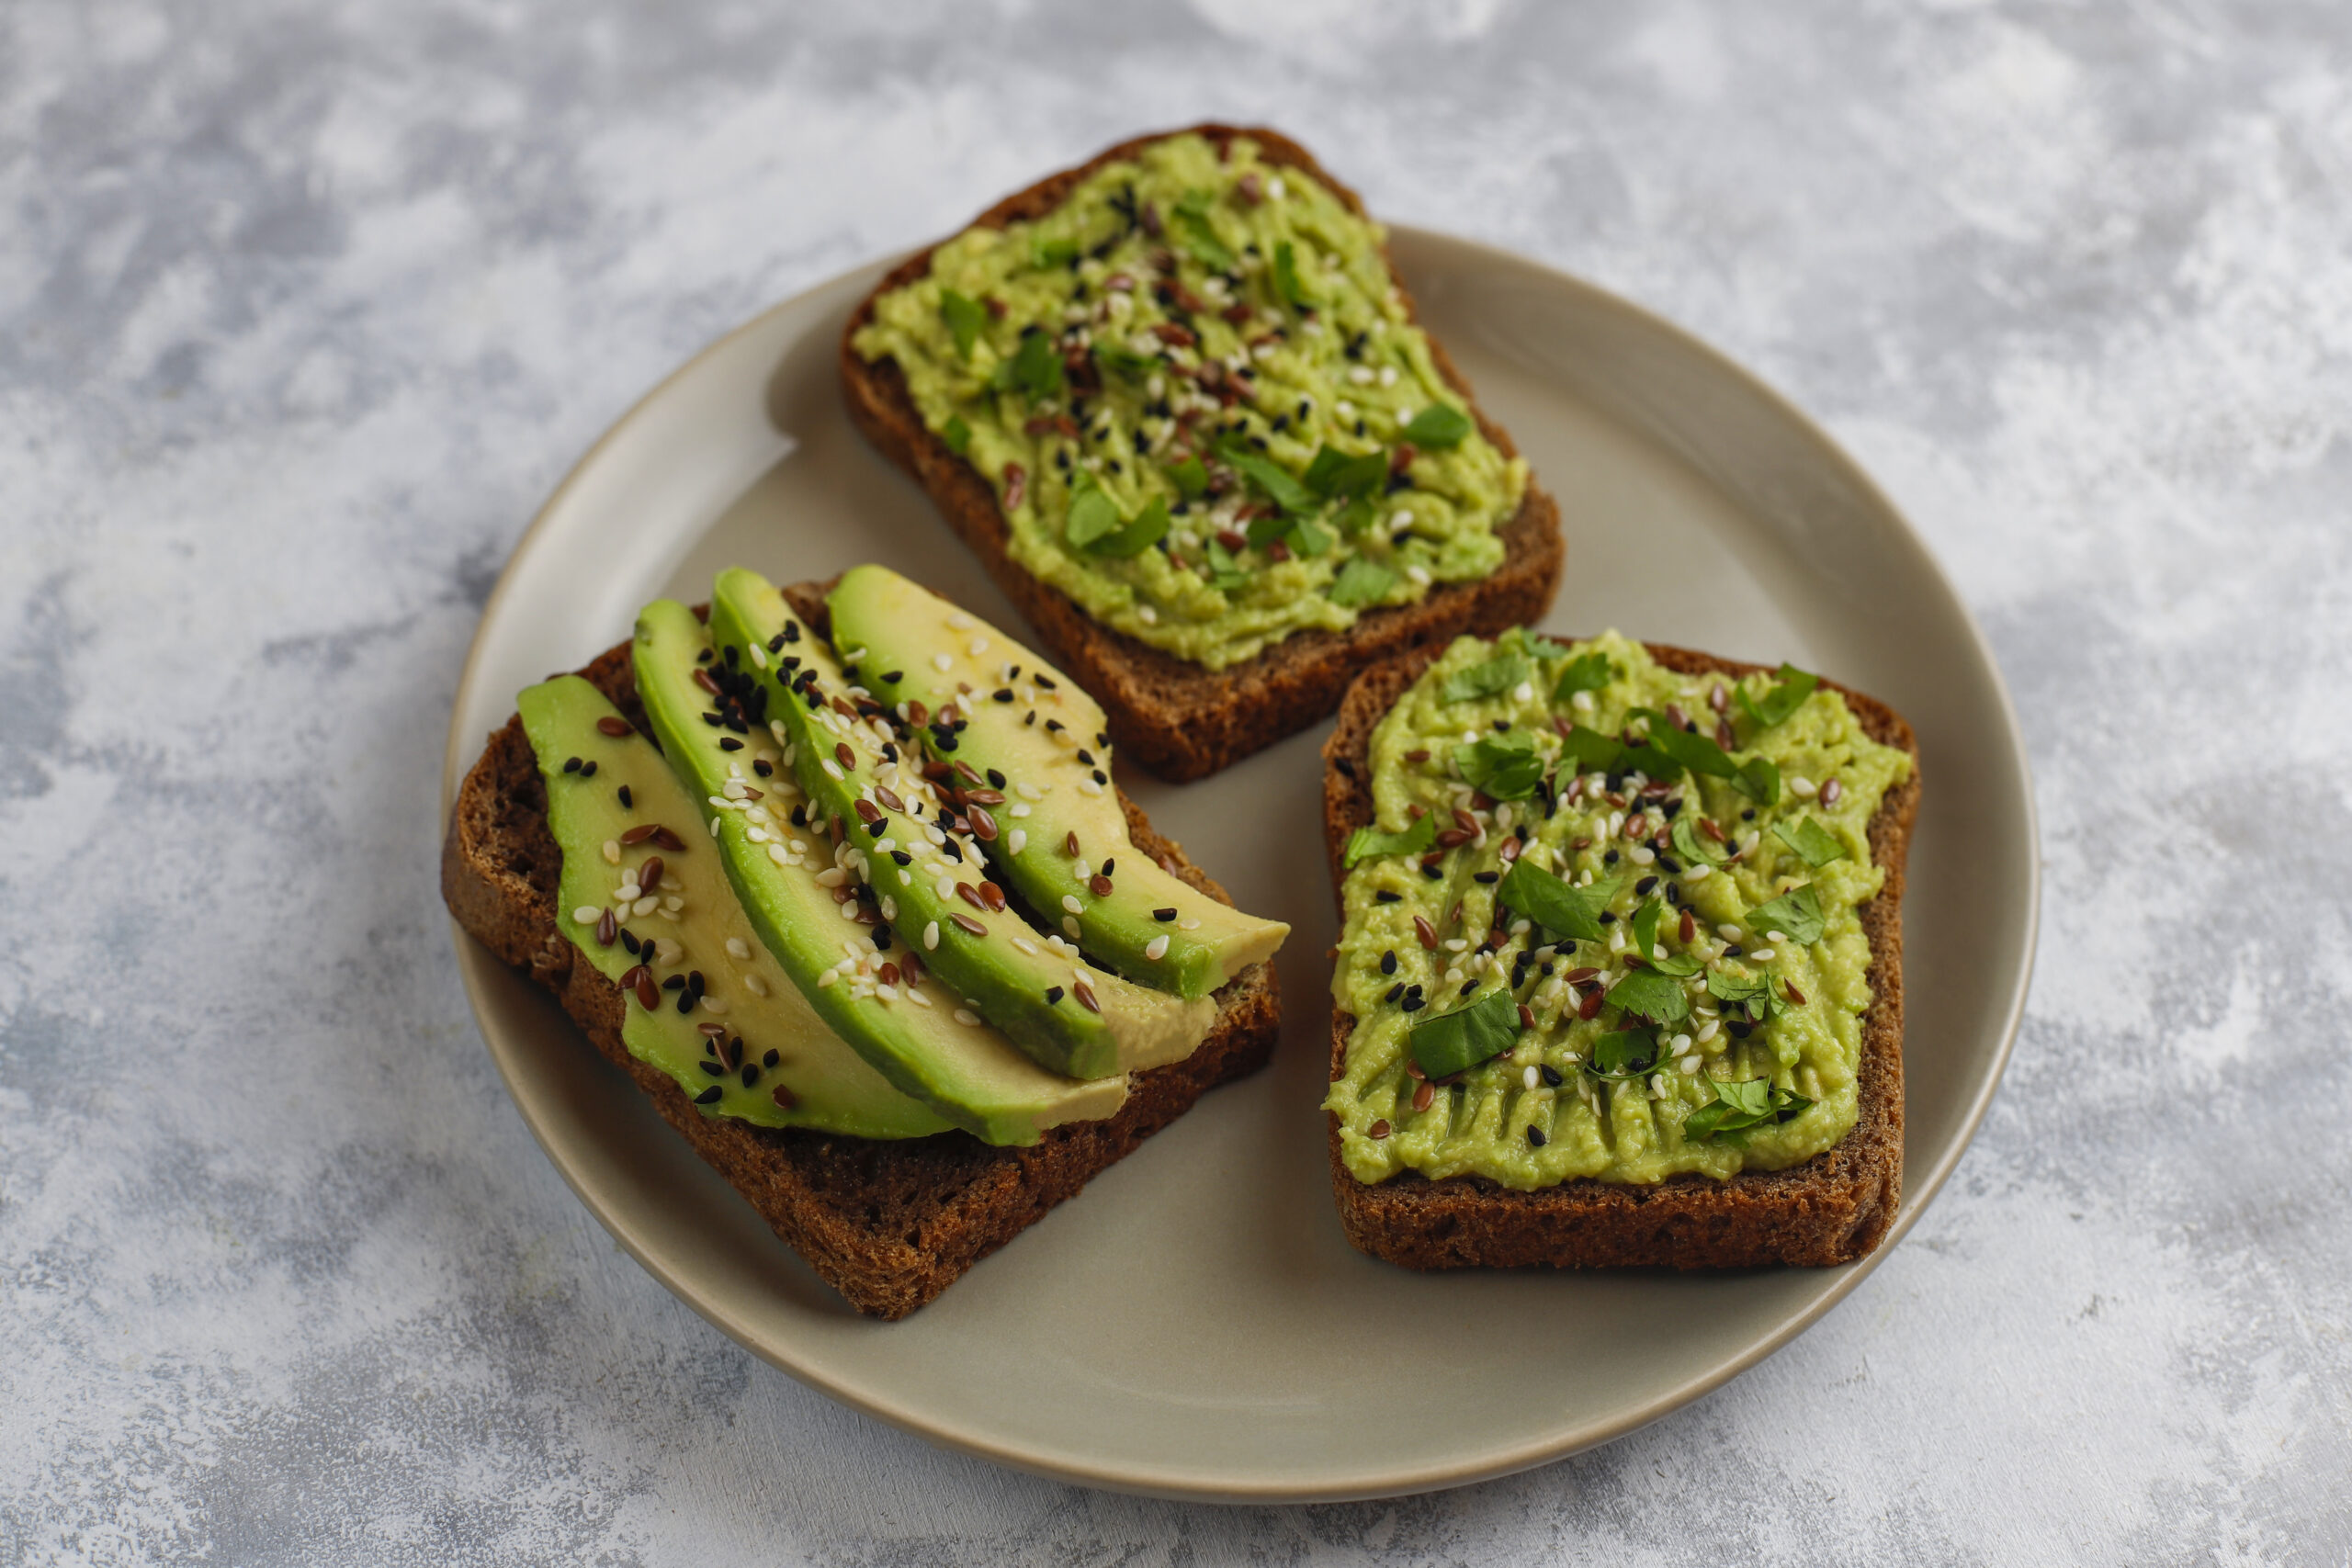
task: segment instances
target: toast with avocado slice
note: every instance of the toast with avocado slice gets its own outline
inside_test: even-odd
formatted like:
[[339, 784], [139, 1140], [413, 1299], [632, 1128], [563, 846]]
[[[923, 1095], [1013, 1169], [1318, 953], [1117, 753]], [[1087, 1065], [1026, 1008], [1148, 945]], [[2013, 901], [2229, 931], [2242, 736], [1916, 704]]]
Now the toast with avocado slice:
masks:
[[1848, 1263], [1879, 1245], [1900, 1203], [1903, 1124], [1901, 892], [1920, 784], [1911, 728], [1885, 705], [1829, 682], [1609, 635], [1574, 645], [1516, 631], [1417, 652], [1367, 670], [1350, 688], [1325, 755], [1325, 831], [1344, 925], [1334, 983], [1329, 1134], [1332, 1183], [1345, 1234], [1361, 1251], [1414, 1269], [1495, 1266], [1718, 1268]]
[[852, 420], [927, 492], [1063, 667], [1102, 704], [1110, 735], [1145, 767], [1178, 782], [1206, 775], [1330, 714], [1356, 671], [1416, 648], [1534, 619], [1550, 604], [1564, 558], [1556, 509], [1444, 353], [1424, 331], [1362, 201], [1295, 143], [1271, 130], [1210, 124], [1128, 141], [1000, 202], [958, 235], [904, 262], [851, 315], [840, 357]]
[[[638, 683], [644, 649], [623, 644], [577, 673], [536, 687], [461, 784], [443, 849], [443, 897], [461, 927], [553, 994], [595, 1045], [797, 1253], [862, 1314], [903, 1318], [1221, 1083], [1263, 1066], [1277, 1036], [1280, 1007], [1272, 964], [1253, 963], [1215, 992], [1204, 1038], [1181, 1061], [1089, 1081], [1048, 1073], [967, 1010], [870, 916], [859, 898], [836, 904], [835, 848], [821, 832], [760, 831], [726, 809], [715, 836], [698, 808], [675, 829], [653, 813], [692, 805], [684, 779], [643, 767], [661, 734]], [[1118, 795], [1135, 848], [1204, 897], [1225, 895]], [[749, 1038], [770, 1012], [786, 1021], [822, 1016], [836, 1036], [780, 1053]], [[852, 955], [804, 986], [808, 954], [773, 951], [771, 938], [792, 946], [812, 922]], [[819, 584], [784, 590], [796, 618], [821, 638], [831, 624]], [[606, 793], [633, 820], [604, 844], [603, 864], [560, 847], [604, 832]], [[712, 759], [752, 754], [724, 723], [711, 727]], [[892, 1073], [894, 1055], [947, 1066], [929, 1077]], [[718, 795], [740, 809], [751, 803], [751, 781], [729, 774]], [[908, 1032], [947, 1031], [952, 1047], [927, 1046]], [[835, 992], [853, 993], [865, 1022], [842, 1010]], [[783, 875], [762, 886], [751, 853]], [[782, 781], [756, 773], [781, 807]], [[661, 951], [684, 935], [696, 954]], [[541, 758], [534, 737], [568, 753]], [[674, 624], [659, 635], [694, 639]], [[726, 957], [698, 956], [713, 942]]]

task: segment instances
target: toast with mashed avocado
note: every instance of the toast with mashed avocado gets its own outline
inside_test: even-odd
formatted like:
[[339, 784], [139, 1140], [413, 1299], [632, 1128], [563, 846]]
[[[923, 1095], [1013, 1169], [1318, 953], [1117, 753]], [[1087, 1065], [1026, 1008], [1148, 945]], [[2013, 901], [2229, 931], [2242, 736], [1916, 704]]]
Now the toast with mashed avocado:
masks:
[[[461, 786], [444, 846], [443, 897], [462, 927], [554, 994], [591, 1039], [786, 1242], [862, 1313], [902, 1318], [1219, 1084], [1264, 1065], [1280, 1022], [1272, 956], [1287, 928], [1247, 917], [1121, 794], [1049, 739], [1023, 750], [1020, 735], [979, 734], [925, 681], [926, 712], [878, 703], [829, 642], [835, 621], [822, 585], [775, 589], [751, 573], [728, 572], [709, 616], [666, 600], [646, 607], [631, 642], [527, 691]], [[1083, 815], [1089, 875], [1067, 934], [1033, 919], [998, 886], [1000, 845], [1038, 805], [1085, 793], [1108, 809]], [[1151, 956], [1191, 955], [1183, 965], [1095, 957], [1097, 921], [1115, 926], [1140, 897], [1171, 914]], [[1046, 678], [1019, 712], [1091, 714], [1091, 704], [999, 634], [999, 655]], [[1148, 1049], [1124, 1052], [1120, 1027], [1144, 1034]], [[923, 596], [942, 623], [961, 612]]]
[[1325, 751], [1326, 835], [1344, 924], [1335, 976], [1328, 1125], [1332, 1180], [1345, 1231], [1361, 1251], [1416, 1269], [1487, 1265], [1724, 1267], [1850, 1262], [1879, 1244], [1899, 1204], [1902, 1160], [1902, 890], [1920, 781], [1912, 730], [1883, 704], [1784, 665], [1777, 671], [1613, 635], [1567, 644], [1517, 628], [1492, 641], [1467, 637], [1368, 670], [1350, 689]]
[[1273, 131], [1211, 124], [1125, 142], [1001, 201], [959, 234], [899, 265], [851, 315], [840, 358], [850, 415], [881, 451], [918, 480], [1058, 660], [1107, 709], [1109, 732], [1138, 761], [1173, 781], [1202, 777], [1329, 714], [1356, 671], [1416, 647], [1534, 619], [1549, 605], [1563, 563], [1557, 511], [1436, 342], [1424, 332], [1363, 204], [1295, 144]]

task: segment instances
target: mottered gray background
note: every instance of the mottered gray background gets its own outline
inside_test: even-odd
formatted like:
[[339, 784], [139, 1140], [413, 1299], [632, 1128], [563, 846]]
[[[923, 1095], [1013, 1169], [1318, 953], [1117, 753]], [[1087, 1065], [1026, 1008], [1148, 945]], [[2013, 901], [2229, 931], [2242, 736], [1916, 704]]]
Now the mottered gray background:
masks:
[[[2352, 866], [2352, 14], [2335, 3], [1386, 4], [623, 6], [18, 2], [0, 11], [0, 1562], [830, 1563], [2284, 1562], [2352, 1560], [2352, 1066], [2346, 888]], [[1997, 649], [2032, 749], [2047, 868], [2039, 976], [2013, 1067], [1959, 1174], [1898, 1250], [1823, 1323], [1755, 1371], [1617, 1444], [1514, 1479], [1391, 1504], [1226, 1510], [1089, 1494], [935, 1450], [815, 1395], [735, 1348], [620, 1255], [542, 1157], [502, 1091], [462, 998], [435, 886], [436, 771], [448, 699], [484, 597], [526, 519], [580, 451], [657, 377], [746, 314], [849, 265], [942, 232], [1002, 192], [1136, 130], [1215, 115], [1288, 127], [1391, 217], [1504, 244], [1595, 279], [1694, 329], [1790, 393], [1850, 446], [1926, 531]]]

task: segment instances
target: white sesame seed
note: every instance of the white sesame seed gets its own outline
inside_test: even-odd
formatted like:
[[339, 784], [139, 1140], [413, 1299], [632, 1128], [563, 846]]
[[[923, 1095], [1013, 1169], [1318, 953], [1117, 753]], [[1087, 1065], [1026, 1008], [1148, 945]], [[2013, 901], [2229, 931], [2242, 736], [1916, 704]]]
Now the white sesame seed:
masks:
[[751, 956], [751, 949], [741, 938], [729, 936], [725, 942], [726, 951], [733, 957], [739, 960], [748, 960]]
[[1043, 798], [1042, 793], [1035, 785], [1024, 780], [1016, 783], [1014, 786], [1015, 792], [1028, 801], [1037, 801]]
[[1685, 883], [1695, 883], [1705, 880], [1712, 874], [1713, 868], [1702, 862], [1690, 865], [1687, 870], [1685, 875]]
[[1719, 1020], [1711, 1020], [1701, 1028], [1697, 1036], [1698, 1041], [1702, 1043], [1713, 1040], [1717, 1034], [1720, 1029]]
[[967, 613], [960, 610], [952, 612], [946, 623], [951, 629], [961, 632], [972, 629], [977, 624], [974, 618]]
[[744, 987], [755, 997], [765, 998], [771, 994], [767, 982], [757, 974], [748, 974], [743, 978]]
[[818, 976], [817, 984], [819, 988], [829, 988], [838, 983], [840, 977], [839, 971], [828, 967]]
[[1198, 929], [1201, 923], [1199, 919], [1195, 918], [1183, 919], [1178, 922], [1178, 927], [1180, 931], [1191, 931]]
[[1430, 584], [1431, 578], [1427, 570], [1417, 564], [1408, 566], [1406, 576], [1418, 585], [1425, 587]]
[[618, 865], [620, 859], [620, 847], [617, 840], [608, 840], [604, 843], [602, 852], [605, 859], [608, 864]]
[[1095, 783], [1092, 778], [1089, 777], [1079, 781], [1078, 787], [1080, 793], [1091, 796], [1100, 796], [1102, 793], [1102, 787]]
[[729, 1004], [721, 998], [706, 993], [702, 998], [700, 1005], [703, 1009], [715, 1016], [725, 1015], [729, 1010]]
[[1801, 797], [1809, 798], [1815, 795], [1817, 787], [1811, 780], [1802, 775], [1792, 774], [1787, 776], [1785, 781], [1792, 793]]
[[784, 866], [792, 863], [794, 858], [783, 844], [772, 840], [767, 844], [766, 852], [772, 863], [779, 866]]
[[1085, 907], [1074, 895], [1065, 895], [1061, 900], [1062, 906], [1067, 912], [1072, 915], [1082, 914]]
[[580, 906], [571, 912], [574, 923], [583, 925], [594, 924], [600, 919], [604, 911], [601, 908], [594, 906]]
[[1392, 366], [1385, 366], [1380, 368], [1378, 376], [1378, 384], [1384, 388], [1393, 387], [1396, 383], [1398, 377], [1396, 367]]
[[912, 985], [909, 985], [906, 991], [906, 999], [926, 1008], [934, 1006], [928, 997], [918, 987]]
[[837, 907], [841, 918], [846, 920], [855, 920], [858, 911], [857, 900], [851, 899], [844, 901]]
[[1137, 606], [1137, 618], [1147, 626], [1156, 625], [1158, 621], [1158, 615], [1155, 607], [1148, 604]]
[[1164, 933], [1154, 938], [1144, 949], [1144, 954], [1148, 960], [1157, 961], [1163, 957], [1169, 946], [1170, 939]]
[[1081, 931], [1078, 921], [1074, 917], [1066, 915], [1063, 919], [1063, 928], [1071, 941], [1075, 942], [1080, 938]]
[[832, 866], [819, 873], [816, 878], [819, 885], [829, 888], [842, 886], [846, 879], [846, 873], [840, 866]]
[[1629, 858], [1638, 864], [1648, 865], [1656, 860], [1655, 852], [1645, 846], [1636, 846], [1629, 852]]
[[1738, 925], [1727, 923], [1719, 923], [1716, 929], [1718, 935], [1725, 941], [1737, 941], [1743, 931]]
[[1026, 818], [1032, 815], [1032, 807], [1026, 804], [1015, 804], [1009, 810], [1007, 814], [1010, 818]]
[[1030, 956], [1040, 956], [1040, 951], [1035, 943], [1030, 942], [1025, 937], [1014, 936], [1012, 943], [1017, 950]]
[[1348, 372], [1350, 382], [1361, 386], [1371, 385], [1374, 379], [1374, 373], [1371, 367], [1357, 364]]
[[886, 895], [879, 899], [880, 913], [885, 920], [896, 920], [898, 910], [895, 899]]
[[1703, 1060], [1699, 1056], [1694, 1055], [1682, 1057], [1678, 1063], [1679, 1070], [1686, 1076], [1694, 1076], [1700, 1071]]
[[844, 777], [842, 771], [831, 757], [820, 759], [820, 766], [828, 777], [837, 782], [842, 781]]
[[1514, 701], [1523, 704], [1532, 701], [1533, 690], [1530, 682], [1521, 682], [1514, 689], [1512, 694]]
[[1777, 944], [1789, 942], [1790, 939], [1785, 933], [1778, 930], [1771, 930], [1766, 933], [1768, 942]]
[[1387, 525], [1391, 531], [1409, 527], [1414, 524], [1415, 514], [1410, 509], [1401, 508], [1392, 513]]
[[978, 1016], [966, 1009], [958, 1008], [953, 1013], [956, 1021], [967, 1027], [978, 1027], [981, 1021]]
[[923, 943], [926, 950], [936, 950], [939, 940], [939, 927], [936, 920], [927, 923], [922, 935]]
[[1582, 713], [1590, 713], [1595, 708], [1595, 700], [1591, 692], [1588, 690], [1579, 690], [1572, 694], [1570, 700], [1572, 707]]
[[1752, 949], [1747, 955], [1751, 960], [1760, 963], [1769, 962], [1776, 957], [1776, 950], [1769, 946]]
[[1274, 200], [1285, 199], [1286, 194], [1286, 186], [1283, 177], [1278, 174], [1270, 177], [1266, 185], [1266, 191], [1269, 197]]
[[1027, 840], [1026, 829], [1015, 829], [1009, 833], [1006, 840], [1008, 852], [1016, 856], [1023, 852]]

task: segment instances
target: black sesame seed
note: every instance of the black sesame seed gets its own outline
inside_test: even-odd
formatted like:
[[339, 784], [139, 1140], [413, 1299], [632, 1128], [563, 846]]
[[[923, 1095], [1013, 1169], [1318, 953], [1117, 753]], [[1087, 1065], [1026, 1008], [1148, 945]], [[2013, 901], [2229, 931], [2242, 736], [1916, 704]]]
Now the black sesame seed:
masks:
[[1476, 978], [1463, 982], [1457, 994], [1464, 996], [1471, 994], [1476, 988], [1478, 983]]
[[1657, 857], [1657, 863], [1669, 874], [1679, 874], [1683, 869], [1682, 865], [1671, 857], [1661, 852]]
[[1409, 1013], [1419, 1010], [1425, 1004], [1422, 998], [1416, 995], [1408, 995], [1400, 1004], [1402, 1010]]
[[889, 927], [886, 924], [874, 927], [872, 941], [876, 951], [887, 952], [891, 948], [892, 934]]
[[1076, 751], [1077, 759], [1083, 764], [1091, 767], [1094, 762], [1094, 758], [1088, 750], [1081, 748]]
[[1474, 881], [1483, 885], [1492, 885], [1498, 881], [1499, 874], [1493, 871], [1483, 871], [1474, 874]]
[[903, 671], [890, 671], [881, 675], [880, 679], [882, 682], [894, 684], [903, 680]]
[[741, 750], [744, 742], [731, 736], [726, 736], [719, 739], [718, 745], [722, 750], [730, 752]]
[[1498, 718], [1492, 721], [1493, 727], [1498, 733], [1508, 733], [1510, 728], [1510, 723], [1507, 719]]
[[1611, 849], [1603, 856], [1604, 863], [1612, 865], [1618, 863], [1620, 856], [1617, 851]]
[[1091, 776], [1094, 782], [1099, 785], [1107, 785], [1108, 782], [1106, 773], [1102, 769], [1097, 769], [1092, 772]]
[[1603, 910], [1599, 917], [1599, 923], [1605, 924], [1614, 923], [1617, 917], [1613, 912]]
[[1680, 888], [1679, 884], [1669, 884], [1667, 889], [1667, 900], [1669, 905], [1679, 907], [1680, 903]]
[[1014, 694], [1010, 687], [1001, 687], [991, 693], [991, 699], [1001, 704], [1011, 704], [1014, 699]]
[[1436, 865], [1427, 865], [1422, 868], [1423, 874], [1426, 879], [1434, 881], [1442, 879], [1443, 872]]
[[[715, 1059], [705, 1059], [699, 1065], [707, 1075], [715, 1077], [724, 1076], [727, 1070], [725, 1064]], [[707, 1041], [706, 1045], [706, 1053], [713, 1053], [714, 1047]]]
[[1171, 907], [1153, 909], [1152, 913], [1155, 920], [1162, 922], [1173, 921], [1177, 918], [1178, 910]]
[[1045, 993], [1045, 998], [1048, 1006], [1057, 1004], [1064, 995], [1063, 987], [1049, 987]]
[[1645, 896], [1656, 886], [1659, 879], [1654, 874], [1643, 878], [1636, 883], [1634, 891], [1637, 897]]
[[1547, 1141], [1544, 1134], [1539, 1129], [1532, 1125], [1527, 1130], [1527, 1140], [1532, 1147], [1538, 1148], [1544, 1146]]
[[1751, 807], [1744, 810], [1742, 814], [1742, 821], [1752, 821], [1756, 815], [1755, 809]]
[[991, 786], [1000, 790], [1006, 787], [1006, 776], [998, 770], [992, 768], [986, 771], [985, 776]]
[[1542, 1081], [1549, 1087], [1559, 1087], [1564, 1081], [1563, 1076], [1556, 1068], [1545, 1064], [1539, 1069]]
[[764, 1067], [774, 1069], [780, 1062], [780, 1051], [772, 1048], [765, 1052], [760, 1060]]
[[706, 712], [700, 716], [703, 721], [708, 726], [714, 728], [719, 728], [724, 722], [722, 716], [715, 712]]
[[566, 773], [572, 773], [580, 771], [582, 760], [575, 755], [568, 758], [563, 763], [561, 771]]
[[1397, 964], [1396, 955], [1393, 949], [1384, 953], [1380, 964], [1383, 975], [1395, 975]]
[[681, 991], [676, 1000], [676, 1011], [682, 1015], [691, 1013], [698, 998], [690, 991]]
[[1391, 890], [1382, 889], [1375, 892], [1375, 901], [1382, 903], [1394, 903], [1401, 900], [1401, 895]]
[[723, 1096], [723, 1089], [718, 1085], [712, 1085], [695, 1098], [694, 1103], [700, 1105], [708, 1105], [717, 1103]]
[[640, 951], [639, 940], [625, 927], [620, 929], [618, 933], [627, 952], [633, 955], [638, 954]]
[[748, 1063], [741, 1068], [740, 1080], [744, 1089], [752, 1088], [760, 1078], [762, 1070], [759, 1065]]
[[903, 867], [911, 864], [911, 854], [906, 851], [894, 850], [889, 852], [896, 863]]
[[1405, 989], [1403, 982], [1398, 982], [1389, 987], [1384, 996], [1384, 1002], [1394, 1005]]
[[1730, 944], [1724, 949], [1723, 956], [1736, 958], [1743, 955], [1744, 949], [1738, 944]]
[[685, 977], [681, 975], [673, 974], [662, 982], [662, 988], [667, 990], [680, 990], [686, 985]]
[[624, 784], [618, 788], [617, 797], [624, 809], [633, 809], [633, 797], [629, 785]]

